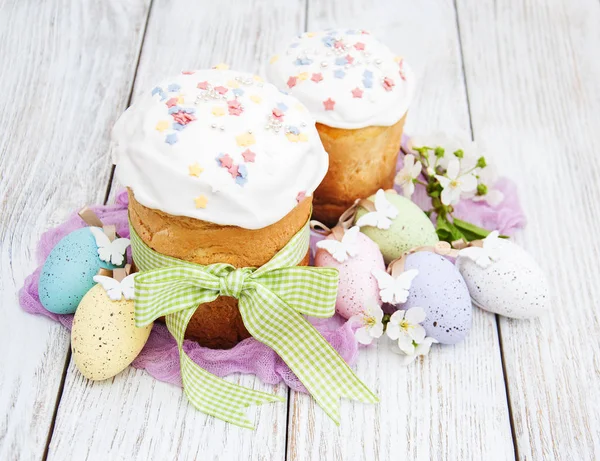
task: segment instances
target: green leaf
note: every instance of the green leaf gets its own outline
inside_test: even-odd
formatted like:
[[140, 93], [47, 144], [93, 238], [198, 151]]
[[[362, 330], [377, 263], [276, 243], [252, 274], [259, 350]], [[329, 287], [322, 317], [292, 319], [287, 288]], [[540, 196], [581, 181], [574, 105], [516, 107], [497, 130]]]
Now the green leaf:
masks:
[[486, 237], [491, 231], [480, 227], [468, 222], [461, 220], [457, 218], [454, 218], [453, 221], [454, 226], [458, 228], [463, 234], [466, 240], [470, 242], [470, 241], [482, 239]]
[[438, 215], [436, 225], [436, 231], [440, 240], [445, 241], [451, 243], [456, 240], [462, 239], [466, 239], [460, 229], [458, 228], [445, 217]]

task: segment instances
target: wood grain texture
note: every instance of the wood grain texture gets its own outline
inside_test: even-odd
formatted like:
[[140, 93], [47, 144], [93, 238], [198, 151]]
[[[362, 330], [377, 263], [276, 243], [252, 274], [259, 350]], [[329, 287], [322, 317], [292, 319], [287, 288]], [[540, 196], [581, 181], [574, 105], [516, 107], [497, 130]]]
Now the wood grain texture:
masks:
[[106, 155], [108, 126], [123, 108], [131, 87], [131, 79], [141, 38], [140, 29], [145, 17], [146, 1], [72, 2], [56, 0], [44, 2], [0, 1], [0, 133], [0, 266], [0, 295], [3, 317], [0, 327], [0, 416], [0, 460], [41, 459], [46, 446], [69, 346], [69, 333], [57, 323], [24, 313], [18, 305], [17, 292], [25, 278], [37, 265], [35, 247], [42, 232], [64, 219], [71, 210], [89, 201], [96, 202], [103, 200], [110, 163]]
[[[408, 367], [401, 367], [385, 338], [375, 346], [362, 350], [356, 369], [359, 376], [379, 395], [381, 402], [377, 407], [342, 401], [342, 425], [338, 428], [331, 422], [309, 397], [296, 393], [291, 394], [288, 440], [288, 460], [314, 460], [333, 459], [356, 460], [420, 459], [424, 460], [469, 459], [506, 460], [514, 457], [495, 316], [476, 309], [471, 333], [465, 342], [455, 346], [435, 347], [427, 358]], [[470, 129], [454, 7], [451, 1], [370, 1], [352, 0], [309, 4], [308, 30], [337, 26], [365, 28], [380, 37], [392, 48], [405, 56], [420, 76], [420, 85], [408, 116], [407, 129], [409, 133], [429, 133], [441, 130], [468, 137]]]
[[598, 122], [600, 118], [600, 62], [597, 57], [600, 46], [600, 3], [594, 0], [512, 2], [508, 5], [486, 0], [458, 0], [458, 10], [475, 139], [490, 146], [493, 160], [505, 174], [518, 182], [522, 202], [529, 220], [528, 228], [517, 239], [538, 261], [548, 274], [553, 297], [552, 310], [546, 317], [531, 321], [502, 320], [500, 325], [518, 452], [521, 459], [591, 460], [600, 458], [600, 324], [598, 288], [600, 248], [596, 231], [600, 216], [597, 197], [600, 161], [596, 151], [600, 141]]
[[[227, 424], [198, 412], [187, 402], [180, 388], [158, 382], [142, 371], [128, 370], [114, 379], [115, 383], [90, 383], [82, 379], [71, 364], [57, 417], [55, 433], [50, 446], [50, 460], [77, 459], [167, 459], [190, 460], [198, 459], [283, 460], [285, 456], [287, 413], [287, 402], [263, 405], [249, 412], [255, 412], [256, 430], [252, 431]], [[151, 89], [156, 82], [184, 69], [207, 68], [224, 61], [234, 69], [258, 72], [279, 38], [298, 31], [304, 24], [305, 5], [302, 1], [286, 2], [228, 0], [218, 2], [186, 0], [154, 0], [137, 74], [134, 94]], [[288, 392], [285, 386], [274, 387], [262, 384], [255, 376], [229, 377], [246, 386], [277, 393], [287, 398]], [[71, 442], [76, 436], [80, 445], [76, 446]], [[120, 187], [116, 184], [112, 193]]]

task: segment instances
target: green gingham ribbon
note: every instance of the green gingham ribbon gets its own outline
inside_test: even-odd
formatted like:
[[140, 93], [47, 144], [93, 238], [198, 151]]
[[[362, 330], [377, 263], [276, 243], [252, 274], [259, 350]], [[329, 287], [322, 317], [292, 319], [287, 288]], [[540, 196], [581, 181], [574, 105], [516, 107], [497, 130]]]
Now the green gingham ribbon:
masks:
[[137, 327], [142, 327], [165, 315], [167, 327], [176, 340], [179, 350], [184, 391], [193, 405], [201, 411], [236, 425], [253, 429], [243, 410], [246, 406], [284, 400], [276, 395], [253, 390], [231, 383], [208, 372], [193, 362], [183, 350], [184, 335], [188, 324], [199, 304], [210, 302], [221, 296], [237, 297], [243, 322], [251, 335], [274, 350], [292, 370], [328, 415], [339, 425], [339, 398], [344, 397], [374, 404], [379, 400], [354, 373], [335, 350], [301, 314], [324, 318], [333, 316], [337, 291], [338, 273], [336, 269], [298, 266], [306, 254], [309, 241], [309, 228], [308, 223], [268, 262], [259, 268], [236, 268], [227, 264], [214, 264], [203, 266], [160, 254], [147, 246], [130, 226], [134, 261], [141, 272], [135, 278], [135, 314]]

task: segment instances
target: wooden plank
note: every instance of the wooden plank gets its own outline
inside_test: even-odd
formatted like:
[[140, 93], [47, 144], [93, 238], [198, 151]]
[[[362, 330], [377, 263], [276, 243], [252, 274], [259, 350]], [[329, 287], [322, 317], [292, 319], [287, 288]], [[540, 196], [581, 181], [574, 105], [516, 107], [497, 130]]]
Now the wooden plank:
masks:
[[[285, 457], [287, 403], [264, 405], [249, 412], [250, 417], [255, 412], [256, 431], [242, 429], [196, 412], [182, 395], [181, 389], [155, 380], [143, 371], [129, 370], [107, 383], [91, 383], [82, 379], [71, 364], [67, 373], [65, 389], [57, 417], [55, 434], [51, 442], [49, 459], [114, 459], [244, 459], [279, 460]], [[152, 87], [156, 81], [184, 69], [209, 67], [224, 61], [235, 69], [257, 72], [279, 38], [302, 28], [304, 23], [305, 6], [303, 2], [237, 1], [156, 0], [153, 5], [135, 85], [135, 94]], [[287, 398], [286, 386], [267, 386], [251, 375], [232, 378], [242, 385], [276, 393]], [[78, 445], [71, 443], [77, 437]]]
[[108, 2], [54, 0], [40, 3], [0, 1], [0, 79], [2, 90], [0, 94], [0, 198], [0, 286], [3, 320], [0, 324], [0, 335], [3, 352], [0, 359], [0, 460], [42, 459], [48, 439], [69, 347], [69, 333], [59, 325], [43, 318], [26, 314], [18, 305], [17, 292], [26, 277], [37, 265], [35, 247], [42, 232], [64, 219], [71, 210], [87, 202], [97, 202], [103, 199], [111, 163], [105, 154], [108, 144], [108, 127], [123, 108], [130, 91], [148, 1]]
[[507, 379], [519, 457], [523, 459], [600, 459], [600, 343], [600, 320], [597, 294], [600, 248], [595, 230], [600, 219], [597, 183], [600, 173], [598, 121], [600, 117], [600, 63], [598, 59], [600, 44], [600, 5], [596, 0], [495, 2], [491, 0], [458, 0], [458, 9], [472, 119], [475, 137], [492, 147], [494, 161], [500, 164], [504, 172], [518, 182], [522, 200], [530, 225], [517, 239], [538, 261], [548, 274], [552, 291], [552, 312], [542, 319], [531, 321], [502, 320], [500, 324]]
[[[380, 405], [372, 406], [342, 401], [342, 425], [338, 429], [308, 396], [295, 393], [291, 394], [288, 445], [288, 460], [343, 459], [348, 460], [429, 459], [475, 459], [498, 460], [513, 459], [514, 455], [495, 317], [476, 308], [471, 334], [464, 343], [454, 346], [435, 347], [427, 358], [406, 368], [397, 365], [397, 356], [390, 351], [385, 341], [361, 352], [356, 370], [358, 374], [380, 397]], [[365, 28], [380, 37], [391, 47], [406, 57], [420, 75], [420, 86], [408, 118], [407, 132], [429, 133], [440, 130], [452, 134], [470, 135], [468, 114], [454, 7], [452, 1], [440, 0], [422, 2], [381, 0], [377, 1], [340, 1], [334, 2], [311, 2], [309, 6], [308, 29], [313, 30], [336, 26]]]

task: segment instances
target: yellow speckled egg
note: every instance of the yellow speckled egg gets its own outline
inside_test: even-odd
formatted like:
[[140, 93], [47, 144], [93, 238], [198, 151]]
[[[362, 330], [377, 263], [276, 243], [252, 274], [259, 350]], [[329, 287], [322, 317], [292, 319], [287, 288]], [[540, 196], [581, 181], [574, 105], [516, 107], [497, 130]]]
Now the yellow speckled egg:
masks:
[[121, 372], [138, 356], [148, 339], [152, 325], [141, 328], [135, 327], [134, 310], [134, 301], [123, 298], [119, 301], [112, 301], [102, 286], [98, 284], [90, 289], [80, 302], [74, 317], [71, 335], [71, 344], [74, 360], [77, 367], [84, 376], [92, 380], [102, 380], [110, 378]]

